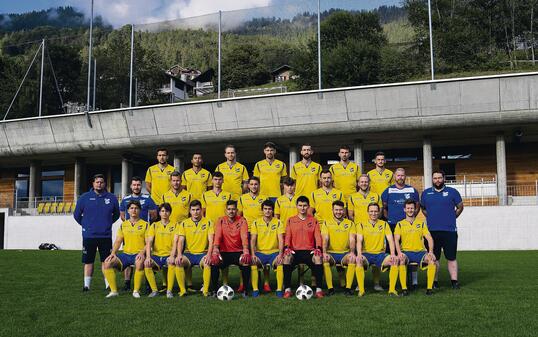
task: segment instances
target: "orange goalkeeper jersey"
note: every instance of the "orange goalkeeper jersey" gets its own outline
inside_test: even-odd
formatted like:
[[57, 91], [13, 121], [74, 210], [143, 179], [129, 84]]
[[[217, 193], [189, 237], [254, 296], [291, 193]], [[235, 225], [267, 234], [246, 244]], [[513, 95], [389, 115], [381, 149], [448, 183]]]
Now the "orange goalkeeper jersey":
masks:
[[214, 245], [219, 245], [219, 250], [222, 252], [242, 252], [244, 247], [248, 249], [248, 226], [244, 217], [237, 216], [232, 220], [225, 216], [218, 219], [215, 225], [215, 230]]
[[304, 220], [300, 219], [298, 215], [288, 218], [286, 227], [285, 240], [285, 245], [294, 250], [312, 250], [317, 247], [321, 248], [322, 241], [319, 223], [315, 217], [311, 216], [307, 216]]

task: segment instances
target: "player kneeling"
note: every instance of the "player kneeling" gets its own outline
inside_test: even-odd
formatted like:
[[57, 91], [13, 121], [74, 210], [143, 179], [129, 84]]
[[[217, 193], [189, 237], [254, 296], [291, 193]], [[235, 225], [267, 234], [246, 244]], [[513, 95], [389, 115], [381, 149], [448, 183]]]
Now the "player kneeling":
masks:
[[319, 288], [322, 284], [322, 253], [321, 249], [322, 241], [320, 229], [318, 221], [312, 216], [308, 214], [309, 204], [309, 199], [304, 196], [299, 196], [296, 203], [298, 214], [292, 217], [288, 218], [286, 226], [284, 257], [284, 283], [285, 289], [284, 298], [289, 298], [292, 296], [291, 287], [291, 277], [294, 267], [300, 264], [305, 264], [310, 267], [315, 278], [317, 287], [315, 294], [316, 298], [324, 298], [323, 291]]
[[[243, 279], [245, 285], [248, 285], [250, 277], [250, 267], [252, 260], [250, 253], [248, 239], [248, 226], [245, 218], [237, 215], [237, 201], [232, 200], [228, 200], [226, 204], [226, 216], [219, 218], [215, 226], [215, 234], [213, 248], [211, 255], [211, 282], [214, 289], [218, 289], [217, 285], [219, 277], [220, 270], [232, 265], [236, 265], [240, 268]], [[243, 296], [247, 295], [245, 289]]]
[[[390, 267], [389, 278], [389, 295], [398, 295], [395, 289], [398, 276], [398, 259], [395, 254], [395, 250], [393, 236], [388, 223], [379, 219], [380, 208], [377, 203], [370, 203], [368, 207], [369, 221], [365, 222], [356, 225], [357, 233], [356, 241], [357, 249], [357, 262], [356, 273], [359, 290], [359, 296], [363, 296], [365, 292], [364, 285], [365, 274], [364, 269], [371, 265], [375, 265], [384, 272]], [[386, 253], [385, 239], [389, 243], [390, 255]], [[364, 268], [359, 267], [364, 266]]]
[[333, 285], [331, 266], [347, 267], [346, 278], [346, 295], [353, 294], [351, 288], [355, 274], [355, 267], [356, 257], [355, 252], [356, 248], [355, 243], [355, 233], [356, 231], [354, 223], [350, 220], [344, 217], [345, 211], [345, 206], [342, 201], [337, 200], [332, 203], [333, 218], [329, 220], [325, 221], [321, 224], [321, 232], [323, 240], [323, 266], [324, 274], [328, 290], [326, 295], [330, 296], [335, 293]]
[[[427, 269], [427, 289], [426, 294], [429, 295], [433, 294], [432, 289], [436, 271], [435, 256], [433, 253], [434, 245], [433, 239], [424, 220], [418, 220], [415, 216], [415, 209], [416, 205], [413, 200], [407, 200], [404, 205], [404, 210], [406, 215], [405, 219], [398, 222], [395, 228], [394, 238], [400, 264], [399, 271], [399, 276], [403, 296], [407, 295], [407, 265], [411, 263], [417, 265], [423, 269]], [[424, 238], [428, 243], [428, 252], [424, 246]]]
[[[140, 297], [139, 291], [144, 277], [144, 263], [145, 257], [146, 235], [148, 228], [148, 223], [139, 218], [141, 207], [139, 200], [132, 200], [127, 203], [127, 208], [130, 218], [122, 223], [119, 228], [117, 234], [111, 253], [104, 262], [104, 271], [105, 277], [110, 287], [110, 292], [106, 297], [108, 298], [118, 296], [118, 293], [115, 269], [122, 271], [126, 268], [135, 265], [134, 286], [133, 297], [138, 298]], [[123, 252], [118, 254], [117, 253], [123, 243]]]
[[154, 274], [154, 270], [161, 270], [167, 266], [167, 297], [172, 297], [172, 290], [174, 283], [174, 278], [175, 270], [174, 259], [169, 256], [174, 242], [174, 236], [176, 231], [177, 223], [170, 222], [170, 217], [172, 210], [170, 203], [162, 203], [158, 209], [161, 220], [152, 224], [149, 229], [147, 234], [146, 253], [146, 259], [144, 262], [144, 269], [146, 277], [152, 291], [148, 297], [154, 297], [158, 295], [158, 290]]
[[258, 283], [258, 268], [264, 269], [264, 291], [270, 292], [269, 277], [269, 265], [276, 269], [277, 281], [277, 288], [276, 293], [279, 298], [283, 296], [282, 290], [284, 277], [283, 270], [282, 261], [284, 242], [284, 236], [285, 230], [278, 219], [274, 217], [274, 203], [270, 200], [265, 200], [261, 206], [263, 217], [254, 220], [250, 227], [251, 241], [251, 254], [253, 258], [253, 263], [251, 267], [252, 287], [253, 289], [252, 296], [256, 298], [259, 294]]
[[197, 200], [193, 200], [189, 206], [189, 210], [191, 217], [183, 221], [178, 227], [175, 238], [175, 243], [171, 252], [171, 256], [175, 256], [176, 274], [180, 290], [180, 296], [184, 296], [186, 292], [185, 279], [185, 268], [190, 268], [197, 265], [203, 270], [203, 295], [208, 297], [211, 278], [211, 268], [210, 264], [211, 250], [213, 242], [214, 230], [213, 223], [208, 219], [202, 216], [202, 207], [201, 202]]

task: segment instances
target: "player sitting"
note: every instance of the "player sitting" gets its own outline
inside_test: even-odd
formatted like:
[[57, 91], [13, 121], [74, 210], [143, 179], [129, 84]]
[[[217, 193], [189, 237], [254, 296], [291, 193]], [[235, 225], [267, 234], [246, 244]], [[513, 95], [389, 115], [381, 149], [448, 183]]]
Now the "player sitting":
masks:
[[282, 290], [284, 275], [283, 276], [282, 256], [284, 244], [284, 229], [279, 220], [274, 217], [274, 203], [270, 200], [265, 200], [261, 206], [263, 217], [254, 220], [250, 227], [251, 243], [251, 254], [253, 258], [253, 264], [251, 267], [252, 287], [253, 289], [252, 296], [256, 298], [259, 294], [258, 285], [258, 268], [264, 269], [264, 292], [272, 291], [269, 284], [269, 268], [266, 267], [271, 265], [276, 269], [277, 281], [277, 288], [276, 295], [281, 298], [283, 294]]
[[355, 250], [355, 226], [352, 221], [344, 217], [345, 211], [345, 206], [342, 201], [337, 200], [332, 203], [333, 218], [322, 223], [321, 228], [321, 233], [323, 240], [323, 266], [324, 274], [328, 290], [326, 295], [330, 296], [335, 293], [333, 285], [331, 266], [338, 265], [342, 267], [347, 265], [346, 280], [346, 294], [352, 294], [351, 288], [355, 274], [355, 263], [356, 259]]
[[[388, 223], [379, 219], [380, 208], [377, 203], [371, 203], [368, 207], [369, 220], [356, 225], [357, 235], [356, 241], [357, 251], [357, 265], [355, 269], [359, 288], [359, 296], [363, 296], [365, 292], [364, 287], [364, 282], [365, 276], [363, 265], [366, 269], [370, 265], [375, 265], [384, 272], [388, 268], [390, 268], [389, 277], [389, 295], [398, 295], [395, 289], [396, 283], [398, 276], [398, 259], [395, 254], [395, 250], [393, 236]], [[385, 238], [389, 245], [390, 255], [386, 254]]]
[[[399, 272], [399, 277], [402, 290], [402, 295], [407, 295], [407, 265], [411, 263], [416, 264], [423, 269], [427, 269], [427, 289], [426, 294], [429, 295], [433, 294], [432, 289], [436, 270], [435, 257], [433, 253], [434, 242], [432, 237], [424, 220], [418, 220], [415, 216], [415, 209], [416, 205], [413, 200], [407, 200], [404, 205], [404, 210], [406, 215], [405, 219], [398, 222], [395, 229], [394, 238], [400, 263]], [[424, 238], [428, 243], [428, 252], [424, 246]]]
[[152, 291], [148, 297], [153, 297], [158, 295], [158, 290], [154, 274], [154, 270], [161, 270], [167, 267], [167, 297], [171, 297], [174, 280], [175, 270], [174, 259], [169, 257], [174, 241], [174, 234], [176, 230], [177, 224], [170, 221], [170, 217], [172, 210], [170, 203], [164, 203], [159, 206], [159, 215], [161, 220], [154, 223], [150, 226], [147, 234], [146, 253], [146, 258], [144, 262], [145, 272], [146, 278]]
[[[120, 225], [111, 253], [104, 262], [104, 273], [110, 287], [110, 293], [105, 297], [109, 298], [118, 296], [115, 269], [122, 271], [126, 268], [135, 265], [133, 297], [140, 298], [139, 292], [144, 276], [145, 244], [146, 246], [146, 232], [148, 229], [148, 223], [139, 218], [141, 207], [139, 200], [130, 200], [127, 205], [127, 210], [130, 218]], [[123, 243], [123, 252], [118, 254], [117, 253]]]
[[179, 224], [176, 232], [175, 241], [176, 243], [172, 249], [171, 256], [175, 256], [176, 269], [176, 275], [180, 290], [180, 296], [184, 296], [186, 292], [185, 279], [185, 268], [190, 268], [197, 265], [203, 269], [203, 295], [208, 297], [211, 278], [211, 270], [210, 261], [211, 251], [207, 249], [212, 247], [213, 242], [214, 230], [213, 223], [208, 219], [202, 216], [202, 211], [201, 202], [197, 200], [193, 200], [190, 204], [190, 213], [191, 217]]

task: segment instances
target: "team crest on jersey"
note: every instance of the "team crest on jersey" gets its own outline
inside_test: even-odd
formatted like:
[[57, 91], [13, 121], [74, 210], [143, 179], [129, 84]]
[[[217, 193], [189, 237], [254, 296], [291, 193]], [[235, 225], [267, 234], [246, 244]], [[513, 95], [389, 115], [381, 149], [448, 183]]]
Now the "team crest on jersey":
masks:
[[332, 195], [333, 199], [336, 199], [337, 195], [335, 194]]
[[410, 199], [410, 195], [411, 194], [408, 193], [404, 194], [405, 199]]
[[109, 198], [105, 198], [104, 200], [105, 204], [108, 204], [106, 205], [110, 204], [110, 199]]
[[315, 166], [314, 168], [313, 166], [311, 169], [311, 172], [315, 172], [316, 170]]
[[388, 178], [391, 176], [387, 173], [386, 175], [385, 173], [385, 177]]
[[350, 172], [354, 173], [352, 172], [354, 172], [354, 168], [351, 167], [350, 170]]
[[370, 201], [373, 202], [375, 201], [375, 198], [374, 197], [370, 197]]
[[204, 223], [201, 227], [201, 230], [205, 230], [206, 229], [206, 225]]
[[312, 222], [308, 222], [307, 225], [308, 228], [310, 228], [314, 225], [313, 224]]
[[176, 228], [170, 227], [169, 228], [169, 232], [173, 232], [175, 229]]
[[271, 230], [276, 230], [277, 227], [274, 223], [271, 227]]
[[226, 196], [224, 194], [222, 197], [222, 200], [226, 200]]
[[260, 199], [258, 199], [258, 203], [260, 204], [263, 203], [264, 200]]
[[168, 175], [170, 175], [174, 172], [170, 171], [167, 171], [166, 174]]
[[383, 229], [383, 225], [379, 225], [378, 227], [380, 231], [381, 230]]
[[348, 223], [347, 225], [346, 223], [344, 226], [344, 229], [348, 229], [349, 227]]
[[239, 173], [240, 172], [240, 168], [236, 168], [235, 171], [235, 172]]
[[422, 225], [418, 224], [417, 223], [416, 228], [420, 228], [420, 226]]
[[137, 229], [140, 230], [142, 230], [143, 226], [141, 225], [139, 225]]
[[140, 200], [140, 204], [143, 205], [145, 204], [146, 200]]
[[443, 192], [443, 197], [447, 197], [449, 193], [446, 191]]
[[204, 178], [205, 176], [204, 172], [203, 174], [202, 172], [201, 177]]
[[276, 168], [280, 168], [280, 164], [276, 164], [275, 166]]
[[181, 200], [181, 201], [185, 202], [183, 201], [186, 201], [186, 197], [182, 197]]

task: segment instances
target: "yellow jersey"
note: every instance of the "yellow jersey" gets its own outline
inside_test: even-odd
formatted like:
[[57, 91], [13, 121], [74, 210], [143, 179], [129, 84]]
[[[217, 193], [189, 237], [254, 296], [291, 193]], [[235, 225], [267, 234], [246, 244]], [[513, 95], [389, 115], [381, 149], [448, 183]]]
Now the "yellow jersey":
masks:
[[207, 252], [209, 243], [209, 235], [214, 233], [214, 226], [211, 220], [204, 217], [196, 223], [191, 218], [185, 219], [182, 223], [178, 225], [176, 233], [177, 235], [185, 237], [184, 250], [185, 252], [193, 254], [199, 254]]
[[386, 249], [385, 242], [386, 235], [392, 234], [390, 227], [387, 222], [382, 220], [378, 220], [375, 224], [371, 224], [369, 221], [358, 224], [356, 226], [357, 235], [362, 235], [363, 239], [362, 252], [365, 253], [375, 254], [384, 253]]
[[343, 202], [345, 208], [346, 201], [341, 191], [334, 188], [327, 192], [321, 188], [320, 188], [311, 193], [310, 202], [310, 207], [315, 209], [315, 216], [319, 222], [329, 220], [334, 217], [332, 209], [332, 204], [334, 201], [339, 200]]
[[187, 191], [191, 194], [194, 200], [200, 200], [203, 193], [207, 191], [208, 187], [212, 187], [212, 176], [210, 172], [202, 168], [197, 174], [192, 168], [183, 172], [182, 177], [181, 185], [185, 187]]
[[170, 204], [172, 208], [172, 212], [170, 216], [170, 222], [179, 223], [185, 219], [189, 216], [189, 204], [193, 199], [191, 194], [187, 191], [183, 190], [176, 195], [173, 190], [170, 190], [164, 194], [162, 199], [164, 203], [165, 202]]
[[281, 225], [281, 221], [276, 218], [272, 218], [269, 223], [265, 222], [264, 218], [261, 217], [253, 221], [253, 222], [250, 226], [250, 231], [251, 235], [257, 234], [257, 244], [256, 251], [265, 254], [270, 254], [278, 252], [279, 250], [278, 234], [284, 234], [285, 232]]
[[237, 162], [233, 165], [229, 166], [227, 162], [223, 162], [216, 167], [215, 171], [222, 173], [224, 177], [224, 181], [222, 187], [223, 190], [232, 194], [234, 198], [238, 198], [242, 195], [243, 191], [243, 182], [248, 180], [249, 176], [247, 170], [244, 165]]
[[271, 197], [277, 197], [281, 195], [280, 182], [282, 177], [287, 176], [287, 169], [286, 164], [279, 160], [275, 159], [271, 164], [265, 159], [256, 163], [252, 174], [260, 179], [260, 194], [265, 195]]
[[354, 213], [354, 217], [353, 221], [356, 223], [366, 222], [369, 220], [368, 209], [368, 205], [371, 203], [375, 203], [379, 205], [381, 211], [382, 207], [382, 200], [378, 194], [370, 190], [367, 195], [363, 195], [361, 192], [357, 192], [351, 195], [348, 199], [348, 204], [347, 202], [348, 209], [352, 209]]
[[356, 229], [355, 224], [350, 220], [346, 218], [342, 219], [340, 222], [333, 217], [332, 219], [325, 221], [321, 224], [321, 235], [329, 237], [328, 250], [329, 253], [334, 253], [339, 254], [348, 253], [350, 249], [349, 242], [349, 238], [350, 234], [356, 234]]
[[294, 195], [291, 199], [285, 195], [281, 195], [283, 196], [278, 197], [275, 203], [275, 209], [274, 211], [275, 215], [279, 215], [279, 219], [285, 231], [288, 218], [289, 218], [298, 214], [296, 203], [298, 196]]
[[241, 211], [243, 216], [246, 220], [249, 228], [253, 221], [263, 216], [261, 205], [267, 198], [266, 196], [260, 194], [253, 198], [250, 193], [247, 193], [242, 195], [239, 199], [238, 204], [238, 210]]
[[137, 254], [145, 249], [145, 241], [146, 235], [148, 228], [148, 223], [143, 220], [139, 219], [136, 223], [132, 224], [130, 220], [123, 221], [120, 225], [117, 232], [117, 237], [121, 237], [123, 240], [123, 253], [128, 254]]
[[424, 220], [415, 219], [412, 224], [408, 221], [404, 219], [398, 222], [395, 228], [394, 235], [400, 235], [401, 247], [401, 251], [408, 251], [415, 252], [426, 251], [424, 244], [424, 236], [430, 234], [427, 225]]
[[342, 191], [346, 199], [351, 195], [357, 191], [357, 181], [361, 173], [360, 167], [354, 162], [349, 162], [345, 168], [340, 162], [332, 165], [329, 169], [332, 175], [334, 183], [334, 187]]
[[156, 205], [160, 205], [162, 201], [162, 195], [170, 189], [170, 175], [176, 170], [172, 165], [167, 165], [162, 171], [158, 164], [156, 164], [148, 168], [145, 179], [146, 183], [151, 183], [151, 196]]
[[321, 165], [315, 162], [311, 162], [307, 167], [302, 161], [295, 163], [290, 172], [290, 177], [296, 180], [296, 189], [295, 194], [298, 196], [305, 196], [309, 197], [313, 191], [315, 191], [318, 187], [319, 178], [321, 173], [322, 169]]
[[226, 205], [227, 201], [232, 199], [232, 194], [228, 192], [222, 191], [217, 195], [213, 190], [205, 192], [202, 197], [201, 202], [202, 206], [205, 210], [205, 217], [212, 221], [214, 223], [221, 217], [226, 215]]
[[176, 228], [178, 224], [174, 222], [169, 222], [166, 226], [160, 221], [151, 224], [146, 235], [148, 237], [153, 237], [153, 255], [161, 257], [169, 256], [173, 245]]
[[385, 169], [380, 174], [375, 168], [366, 173], [369, 177], [370, 181], [370, 190], [380, 195], [384, 192], [384, 190], [394, 183], [394, 178], [392, 170]]

